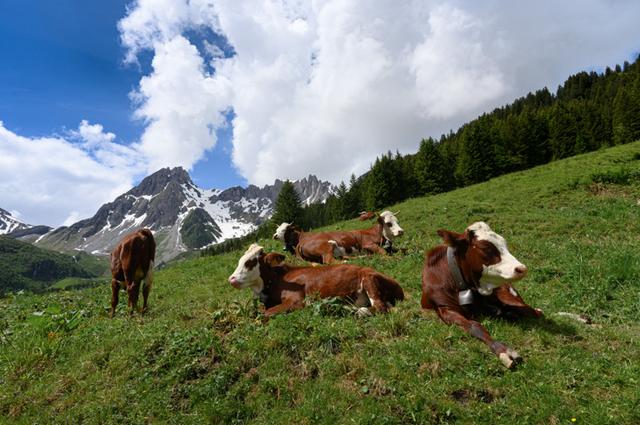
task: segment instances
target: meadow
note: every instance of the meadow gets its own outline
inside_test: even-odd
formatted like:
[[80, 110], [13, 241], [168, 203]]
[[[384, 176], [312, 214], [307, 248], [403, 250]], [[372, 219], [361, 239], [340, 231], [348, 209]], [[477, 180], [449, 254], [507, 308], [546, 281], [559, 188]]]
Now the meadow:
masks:
[[[357, 319], [352, 307], [336, 300], [314, 300], [303, 310], [265, 320], [250, 291], [237, 291], [227, 283], [241, 252], [186, 260], [157, 272], [148, 314], [128, 317], [124, 293], [115, 319], [108, 319], [110, 288], [108, 280], [98, 287], [36, 295], [16, 294], [0, 299], [0, 421], [8, 423], [143, 423], [372, 424], [461, 423], [640, 424], [640, 141], [562, 160], [440, 195], [412, 199], [392, 207], [406, 233], [396, 244], [405, 253], [354, 259], [353, 263], [371, 266], [400, 281], [407, 298], [388, 314]], [[424, 251], [440, 242], [435, 230], [442, 228], [458, 231], [481, 219], [506, 238], [513, 254], [529, 268], [530, 276], [515, 285], [527, 303], [544, 311], [546, 317], [512, 322], [486, 316], [481, 321], [493, 336], [519, 352], [525, 361], [514, 370], [506, 370], [485, 345], [419, 307]], [[332, 225], [331, 229], [359, 229], [368, 225], [354, 220]], [[593, 323], [587, 324], [557, 314], [563, 312], [587, 315]], [[273, 240], [263, 240], [266, 251], [283, 249]]]

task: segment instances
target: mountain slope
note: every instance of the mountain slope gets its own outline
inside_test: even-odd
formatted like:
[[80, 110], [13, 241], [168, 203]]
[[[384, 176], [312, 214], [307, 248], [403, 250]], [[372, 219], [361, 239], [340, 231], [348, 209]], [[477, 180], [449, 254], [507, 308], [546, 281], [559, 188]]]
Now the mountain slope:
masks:
[[5, 236], [0, 236], [0, 281], [0, 295], [8, 291], [14, 291], [24, 289], [35, 291], [44, 289], [61, 279], [68, 277], [75, 277], [86, 278], [100, 275], [107, 267], [106, 263], [98, 265], [93, 261], [87, 259], [88, 255], [83, 253], [72, 256], [39, 248], [27, 243], [12, 239]]
[[[200, 248], [248, 233], [271, 216], [273, 205], [284, 182], [278, 180], [273, 184], [261, 188], [251, 185], [247, 188], [235, 187], [224, 190], [200, 188], [193, 183], [186, 170], [177, 167], [162, 169], [142, 180], [139, 185], [99, 209], [93, 217], [77, 222], [70, 226], [55, 229], [34, 242], [39, 246], [64, 252], [80, 250], [99, 255], [107, 255], [124, 235], [140, 227], [147, 227], [153, 230], [157, 243], [157, 262], [165, 262], [188, 250]], [[293, 183], [305, 203], [323, 202], [334, 189], [329, 183], [319, 181], [314, 175]]]
[[[110, 293], [106, 287], [42, 296], [14, 297], [0, 301], [3, 360], [0, 364], [0, 412], [14, 422], [33, 423], [50, 416], [61, 422], [108, 422], [114, 418], [123, 423], [163, 422], [190, 423], [573, 423], [639, 423], [637, 380], [640, 373], [640, 336], [638, 289], [640, 278], [640, 205], [640, 142], [559, 161], [440, 195], [413, 199], [393, 206], [406, 233], [396, 244], [407, 252], [388, 257], [375, 256], [353, 259], [353, 263], [370, 266], [400, 281], [407, 297], [386, 315], [357, 319], [347, 307], [331, 301], [313, 302], [303, 310], [264, 321], [254, 306], [250, 292], [236, 290], [226, 281], [237, 265], [240, 252], [185, 261], [157, 272], [150, 298], [150, 311], [143, 317], [128, 318], [124, 299], [114, 320], [105, 315]], [[455, 327], [446, 325], [420, 308], [420, 279], [425, 250], [441, 242], [435, 231], [440, 228], [460, 231], [476, 220], [484, 220], [507, 239], [512, 253], [529, 267], [529, 276], [515, 286], [527, 302], [544, 310], [546, 319], [512, 322], [498, 318], [481, 318], [492, 335], [520, 352], [525, 360], [515, 371], [507, 371], [483, 344]], [[595, 323], [590, 326], [558, 315], [558, 311], [589, 315]], [[332, 225], [330, 230], [361, 228], [369, 225], [353, 220]], [[281, 251], [280, 243], [263, 239], [264, 249]], [[33, 311], [46, 311], [41, 317], [33, 317]]]

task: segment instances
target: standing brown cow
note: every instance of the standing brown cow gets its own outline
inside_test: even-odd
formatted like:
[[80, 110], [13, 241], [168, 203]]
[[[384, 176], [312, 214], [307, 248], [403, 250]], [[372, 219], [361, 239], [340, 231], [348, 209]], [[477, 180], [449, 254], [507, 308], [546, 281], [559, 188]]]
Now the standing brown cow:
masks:
[[118, 295], [120, 287], [128, 292], [128, 305], [132, 313], [137, 307], [140, 285], [141, 281], [144, 280], [143, 293], [143, 307], [142, 312], [146, 311], [148, 298], [152, 285], [156, 245], [150, 229], [141, 229], [124, 237], [111, 253], [112, 293], [110, 317], [114, 316], [119, 299]]

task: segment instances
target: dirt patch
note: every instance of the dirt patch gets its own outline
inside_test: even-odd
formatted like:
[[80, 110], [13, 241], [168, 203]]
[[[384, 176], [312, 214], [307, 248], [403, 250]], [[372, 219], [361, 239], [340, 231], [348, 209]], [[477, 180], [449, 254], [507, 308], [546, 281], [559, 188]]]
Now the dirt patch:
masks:
[[600, 183], [596, 182], [597, 183], [591, 183], [588, 187], [589, 193], [595, 196], [605, 198], [627, 198], [631, 196], [631, 192], [628, 188], [617, 186]]
[[474, 390], [463, 389], [459, 389], [452, 392], [450, 396], [457, 402], [462, 404], [466, 404], [472, 401], [476, 401], [488, 404], [493, 402], [497, 396], [490, 390], [486, 389]]

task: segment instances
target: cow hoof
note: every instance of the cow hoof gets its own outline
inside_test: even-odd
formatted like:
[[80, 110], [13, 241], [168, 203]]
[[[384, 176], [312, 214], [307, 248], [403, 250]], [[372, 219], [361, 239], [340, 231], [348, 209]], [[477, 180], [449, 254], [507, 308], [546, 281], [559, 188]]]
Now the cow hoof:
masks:
[[499, 358], [504, 365], [508, 368], [511, 369], [522, 362], [522, 357], [515, 351], [507, 348], [507, 351], [499, 354]]
[[366, 307], [360, 307], [356, 312], [356, 316], [359, 317], [365, 317], [372, 316], [372, 314], [370, 310]]

